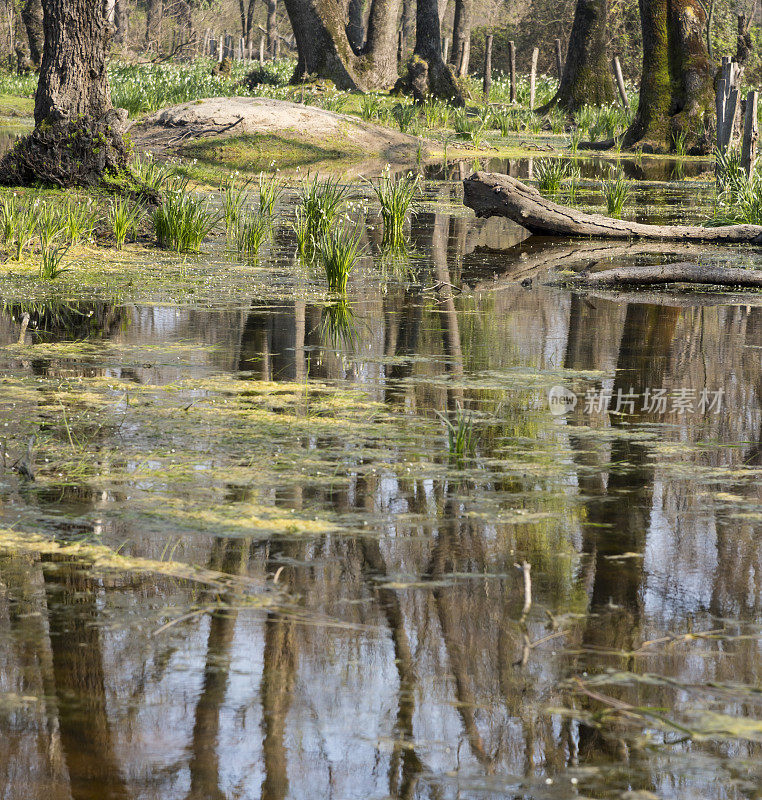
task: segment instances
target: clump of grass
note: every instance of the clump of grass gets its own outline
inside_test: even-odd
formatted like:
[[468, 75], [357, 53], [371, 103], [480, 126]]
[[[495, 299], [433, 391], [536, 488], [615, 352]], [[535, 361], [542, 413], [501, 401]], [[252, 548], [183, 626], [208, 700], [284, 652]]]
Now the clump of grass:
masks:
[[199, 196], [185, 191], [186, 185], [184, 181], [176, 188], [166, 192], [160, 206], [152, 213], [152, 219], [159, 246], [181, 252], [198, 252], [201, 244], [222, 218], [210, 210], [207, 203]]
[[176, 177], [176, 174], [173, 166], [169, 164], [162, 164], [158, 162], [149, 154], [135, 157], [130, 165], [130, 168], [134, 176], [143, 184], [147, 187], [157, 192], [161, 192], [165, 189], [169, 187]]
[[371, 185], [380, 203], [383, 225], [383, 232], [382, 245], [383, 249], [393, 252], [405, 252], [404, 227], [407, 214], [419, 191], [420, 176], [409, 173], [403, 175], [391, 176], [387, 168], [378, 181]]
[[[41, 248], [41, 259], [39, 269], [39, 277], [43, 280], [54, 280], [67, 270], [61, 266], [62, 260], [69, 248], [68, 244], [60, 243], [56, 244], [54, 240], [57, 235]], [[59, 233], [63, 232], [62, 228]]]
[[716, 191], [714, 215], [706, 224], [710, 226], [733, 224], [762, 224], [762, 179], [756, 169], [749, 177], [741, 166], [740, 151], [728, 149], [725, 153], [716, 150]]
[[120, 198], [111, 201], [108, 212], [108, 221], [113, 232], [117, 249], [121, 251], [128, 236], [136, 234], [139, 224], [145, 213], [145, 209], [142, 205], [130, 203], [126, 198]]
[[674, 154], [680, 157], [686, 155], [687, 151], [687, 138], [688, 134], [687, 130], [679, 130], [672, 133], [672, 141]]
[[220, 190], [222, 198], [223, 215], [226, 231], [229, 236], [233, 236], [237, 230], [237, 224], [243, 208], [249, 198], [247, 189], [249, 184], [248, 181], [239, 186], [234, 175], [227, 175], [220, 185]]
[[40, 241], [41, 248], [45, 250], [49, 245], [59, 234], [63, 232], [63, 224], [60, 215], [56, 209], [47, 203], [43, 203], [38, 207], [37, 216], [37, 231]]
[[407, 132], [417, 117], [417, 108], [412, 104], [397, 103], [392, 109], [392, 116], [397, 123], [401, 132]]
[[14, 260], [19, 261], [24, 251], [34, 239], [38, 224], [38, 211], [33, 204], [21, 202], [17, 197], [5, 198], [2, 207], [2, 221], [0, 225], [4, 241], [9, 245], [10, 251]]
[[569, 149], [571, 153], [576, 155], [579, 149], [579, 145], [582, 139], [582, 129], [577, 126], [572, 129], [570, 134], [569, 141]]
[[448, 438], [448, 452], [451, 460], [459, 466], [464, 464], [466, 459], [474, 456], [476, 448], [476, 438], [473, 414], [465, 411], [461, 408], [457, 408], [454, 419], [443, 413], [438, 412], [438, 415], [445, 425]]
[[493, 123], [500, 132], [501, 136], [506, 137], [512, 132], [517, 132], [521, 126], [521, 118], [514, 110], [508, 109], [501, 109], [493, 113], [491, 118]]
[[270, 221], [269, 217], [244, 211], [238, 217], [235, 241], [238, 253], [251, 260], [256, 260], [260, 249], [270, 233]]
[[556, 158], [550, 159], [541, 159], [536, 162], [535, 167], [535, 175], [537, 182], [538, 188], [542, 193], [549, 194], [555, 194], [559, 191], [562, 181], [568, 174], [569, 170], [567, 164]]
[[284, 188], [283, 182], [275, 172], [269, 175], [260, 172], [258, 184], [260, 212], [269, 217], [273, 216], [275, 204], [283, 192]]
[[380, 118], [382, 106], [378, 95], [369, 93], [362, 95], [360, 103], [360, 115], [366, 122]]
[[75, 244], [80, 241], [90, 239], [92, 236], [95, 225], [96, 214], [90, 207], [90, 201], [86, 204], [69, 201], [62, 213], [61, 218], [63, 227], [67, 241], [71, 244]]
[[307, 260], [312, 260], [316, 244], [329, 230], [337, 214], [343, 207], [348, 197], [348, 188], [334, 178], [319, 179], [318, 175], [310, 179], [308, 175], [302, 182], [299, 194], [300, 205], [297, 215], [296, 226], [300, 255]]
[[317, 247], [317, 256], [325, 272], [329, 290], [337, 294], [345, 294], [349, 275], [354, 267], [360, 254], [360, 234], [358, 230], [351, 231], [346, 225], [332, 227], [320, 237]]
[[610, 178], [601, 182], [602, 191], [606, 202], [609, 215], [616, 218], [620, 218], [629, 193], [623, 171], [620, 169]]

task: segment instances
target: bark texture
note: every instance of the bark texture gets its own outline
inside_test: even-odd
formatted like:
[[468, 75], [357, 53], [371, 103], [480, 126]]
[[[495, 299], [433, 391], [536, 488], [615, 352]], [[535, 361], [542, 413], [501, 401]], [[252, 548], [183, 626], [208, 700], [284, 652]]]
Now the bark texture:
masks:
[[416, 42], [412, 59], [408, 65], [408, 78], [413, 95], [417, 101], [423, 101], [426, 97], [431, 96], [446, 100], [460, 106], [464, 105], [463, 94], [452, 70], [443, 60], [441, 48], [441, 31], [438, 4], [437, 0], [417, 0], [416, 9]]
[[653, 285], [677, 283], [723, 286], [762, 287], [762, 271], [738, 268], [716, 267], [689, 262], [679, 262], [667, 264], [623, 267], [605, 270], [585, 276], [574, 277], [568, 282], [576, 286], [595, 287]]
[[456, 75], [460, 78], [466, 77], [468, 70], [471, 32], [473, 15], [473, 0], [456, 0], [455, 4], [452, 48], [450, 58], [450, 62]]
[[21, 11], [21, 16], [26, 30], [29, 47], [30, 57], [33, 68], [38, 69], [41, 63], [44, 45], [43, 10], [41, 0], [26, 0]]
[[481, 217], [502, 216], [514, 221], [534, 234], [549, 236], [596, 237], [614, 239], [641, 239], [728, 243], [747, 243], [762, 244], [762, 226], [748, 225], [736, 225], [717, 227], [651, 225], [616, 219], [597, 214], [589, 214], [556, 203], [544, 197], [536, 190], [509, 176], [495, 173], [478, 172], [464, 180], [464, 203]]
[[366, 40], [358, 54], [351, 47], [344, 7], [334, 0], [285, 0], [285, 5], [295, 36], [299, 59], [291, 82], [300, 82], [312, 76], [332, 80], [338, 88], [361, 91], [392, 87], [397, 76], [397, 22], [400, 0], [373, 0], [370, 10]]
[[266, 8], [267, 12], [266, 19], [267, 51], [270, 58], [275, 58], [277, 49], [278, 30], [277, 19], [277, 0], [266, 0]]
[[553, 101], [566, 111], [573, 113], [586, 104], [599, 105], [610, 103], [615, 99], [614, 86], [606, 51], [606, 23], [608, 8], [607, 0], [577, 0], [573, 24], [569, 40], [567, 56], [558, 92]]
[[44, 50], [35, 102], [35, 129], [29, 136], [19, 141], [0, 163], [0, 182], [19, 185], [40, 181], [61, 186], [99, 184], [106, 173], [125, 174], [128, 154], [123, 138], [123, 123], [127, 113], [120, 114], [112, 108], [107, 78], [106, 57], [111, 30], [108, 15], [108, 0], [46, 0], [44, 7]]
[[638, 110], [635, 119], [625, 135], [623, 146], [628, 147], [638, 144], [645, 149], [659, 152], [671, 149], [677, 136], [686, 134], [689, 151], [695, 153], [706, 152], [711, 148], [714, 104], [713, 77], [705, 39], [703, 35], [706, 22], [704, 9], [699, 0], [640, 0], [641, 20], [643, 36], [643, 62]]

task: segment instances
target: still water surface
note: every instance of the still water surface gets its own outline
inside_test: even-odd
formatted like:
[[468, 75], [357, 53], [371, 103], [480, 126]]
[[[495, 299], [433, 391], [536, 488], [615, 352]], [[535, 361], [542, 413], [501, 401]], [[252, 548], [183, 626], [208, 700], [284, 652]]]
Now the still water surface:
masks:
[[[431, 182], [410, 234], [412, 257], [403, 264], [383, 262], [377, 252], [379, 221], [370, 210], [364, 259], [351, 280], [349, 304], [327, 303], [293, 262], [293, 237], [284, 224], [264, 258], [270, 288], [221, 292], [206, 283], [181, 299], [96, 296], [38, 303], [22, 345], [17, 344], [24, 305], [8, 277], [0, 326], [0, 425], [6, 456], [0, 483], [0, 795], [19, 800], [170, 798], [752, 798], [761, 796], [762, 496], [762, 309], [753, 295], [575, 294], [548, 282], [553, 271], [684, 258], [683, 247], [544, 241], [498, 220], [477, 221], [460, 207], [458, 182]], [[674, 219], [711, 187], [669, 184], [662, 192], [639, 188], [631, 215]], [[224, 283], [237, 267], [218, 244], [189, 266]], [[753, 265], [761, 254], [735, 248], [701, 251], [701, 261]], [[449, 452], [446, 418], [468, 427], [473, 445], [460, 457]], [[566, 386], [579, 400], [566, 415], [551, 415], [546, 395], [552, 386]], [[152, 562], [134, 570], [97, 565], [104, 547]], [[32, 438], [33, 483], [10, 469]], [[62, 543], [87, 543], [78, 554], [34, 546], [35, 533]], [[702, 392], [720, 392], [719, 405], [701, 409]], [[614, 397], [609, 411], [589, 400], [602, 391]], [[646, 402], [665, 389], [665, 406]], [[614, 413], [617, 395], [633, 401]], [[179, 567], [201, 566], [197, 580]]]

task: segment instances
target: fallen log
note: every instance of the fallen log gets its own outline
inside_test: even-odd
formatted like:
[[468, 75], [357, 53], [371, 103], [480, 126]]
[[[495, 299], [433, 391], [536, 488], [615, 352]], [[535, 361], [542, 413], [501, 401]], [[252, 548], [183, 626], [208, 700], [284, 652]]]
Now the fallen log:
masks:
[[617, 286], [644, 286], [662, 284], [685, 283], [706, 285], [762, 288], [762, 270], [717, 267], [688, 262], [674, 262], [676, 263], [644, 266], [627, 266], [584, 275], [573, 276], [561, 280], [575, 287], [595, 288]]
[[481, 217], [503, 216], [519, 224], [534, 234], [552, 236], [591, 237], [620, 239], [641, 238], [656, 240], [676, 240], [698, 242], [739, 243], [762, 244], [762, 226], [748, 225], [735, 225], [716, 227], [690, 226], [658, 226], [616, 219], [597, 214], [589, 214], [554, 202], [544, 197], [535, 189], [507, 175], [492, 173], [478, 172], [464, 180], [464, 203]]

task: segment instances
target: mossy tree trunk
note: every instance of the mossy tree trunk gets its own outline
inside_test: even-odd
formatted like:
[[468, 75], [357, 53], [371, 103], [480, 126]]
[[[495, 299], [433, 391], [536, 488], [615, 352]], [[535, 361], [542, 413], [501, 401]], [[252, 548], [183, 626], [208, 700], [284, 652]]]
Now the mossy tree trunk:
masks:
[[544, 112], [554, 105], [570, 113], [574, 113], [585, 105], [602, 105], [612, 102], [615, 98], [614, 84], [606, 51], [606, 24], [608, 9], [607, 0], [577, 0], [572, 28], [569, 40], [567, 56], [557, 94], [548, 105], [539, 110]]
[[708, 151], [711, 147], [711, 130], [713, 123], [714, 99], [712, 68], [703, 34], [706, 22], [704, 8], [698, 0], [640, 0], [641, 20], [643, 35], [643, 64], [638, 109], [635, 119], [625, 135], [624, 147], [639, 145], [645, 149], [660, 151], [671, 149], [676, 137], [686, 134], [688, 148], [694, 152]]
[[112, 107], [107, 77], [106, 56], [112, 29], [109, 20], [109, 0], [44, 0], [44, 50], [35, 102], [35, 128], [32, 134], [18, 142], [0, 163], [0, 182], [21, 185], [37, 181], [63, 186], [99, 184], [107, 173], [124, 174], [127, 161], [127, 151], [123, 138], [123, 117]]
[[353, 49], [347, 29], [346, 7], [335, 0], [285, 0], [286, 9], [294, 32], [298, 53], [298, 63], [291, 82], [300, 82], [311, 76], [332, 80], [338, 88], [363, 91], [393, 86], [397, 77], [396, 34], [400, 0], [372, 0], [365, 41], [358, 53]]
[[416, 42], [413, 56], [408, 66], [409, 76], [413, 95], [420, 102], [430, 96], [446, 100], [460, 106], [464, 105], [463, 94], [452, 70], [443, 60], [441, 46], [441, 32], [438, 0], [417, 0], [416, 9]]
[[30, 59], [34, 68], [39, 68], [41, 63], [44, 44], [43, 13], [41, 0], [26, 0], [21, 11], [21, 16], [26, 30], [30, 53]]

